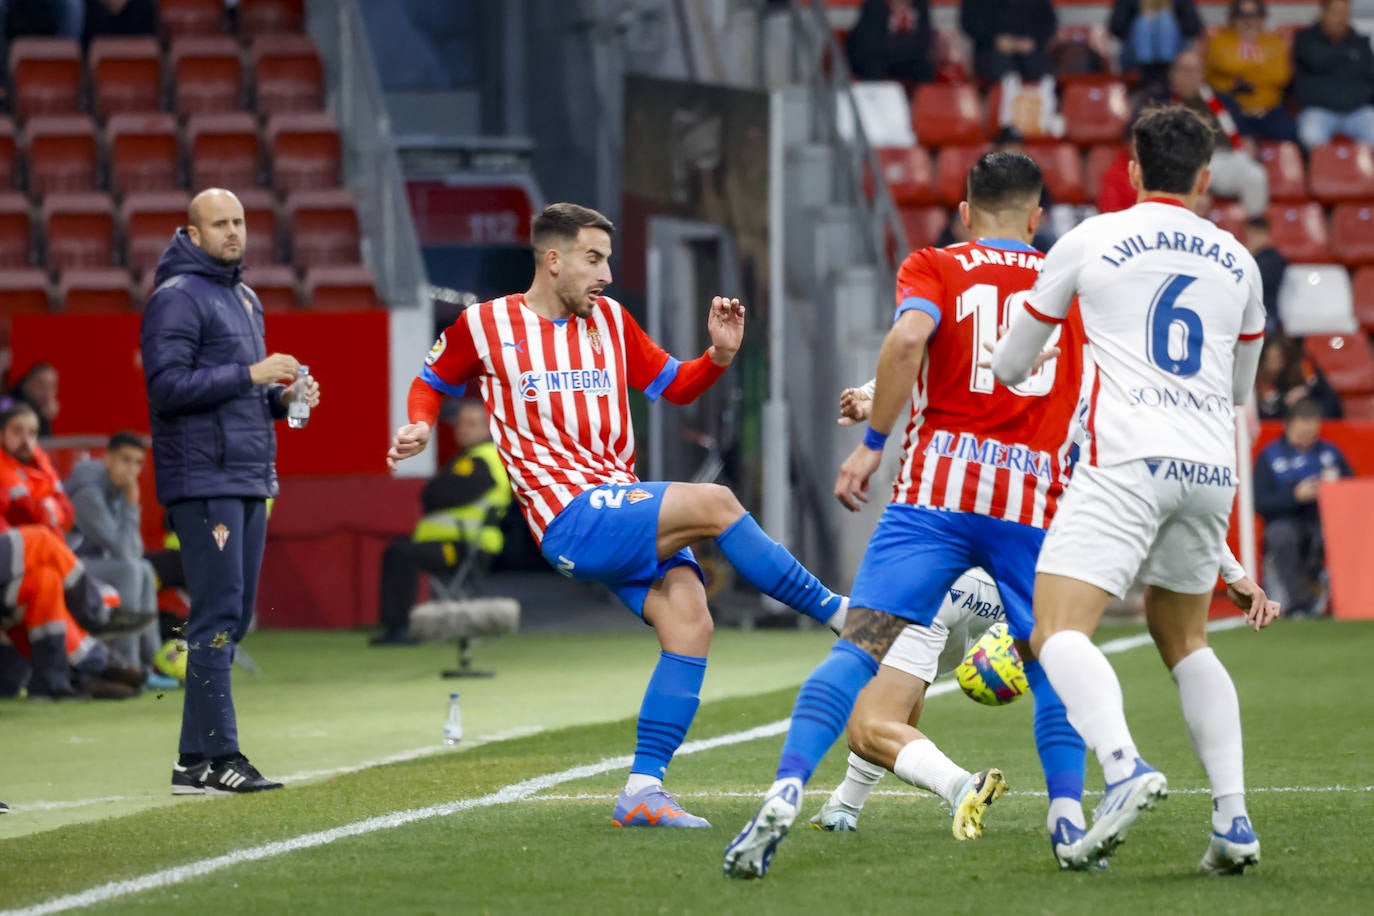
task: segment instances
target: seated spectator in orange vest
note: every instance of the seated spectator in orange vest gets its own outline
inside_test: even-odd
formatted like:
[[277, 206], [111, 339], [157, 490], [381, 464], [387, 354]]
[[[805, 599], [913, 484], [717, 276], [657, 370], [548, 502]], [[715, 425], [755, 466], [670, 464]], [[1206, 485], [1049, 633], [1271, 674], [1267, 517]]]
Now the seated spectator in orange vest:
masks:
[[1296, 92], [1300, 109], [1297, 119], [1297, 130], [1300, 141], [1308, 149], [1330, 142], [1337, 134], [1367, 144], [1374, 144], [1374, 56], [1369, 37], [1352, 29], [1350, 23], [1350, 3], [1346, 0], [1323, 0], [1318, 22], [1296, 34], [1293, 47]]
[[1234, 0], [1230, 8], [1229, 27], [1221, 30], [1208, 42], [1206, 54], [1207, 81], [1213, 89], [1234, 99], [1237, 106], [1235, 117], [1241, 134], [1277, 141], [1297, 141], [1295, 120], [1283, 106], [1283, 94], [1293, 74], [1289, 52], [1282, 37], [1277, 32], [1265, 30], [1266, 7], [1263, 0]]
[[38, 436], [42, 438], [52, 435], [52, 423], [56, 418], [60, 409], [58, 398], [58, 371], [48, 362], [39, 362], [30, 367], [16, 384], [10, 393], [11, 398], [28, 403], [35, 411], [39, 420]]
[[846, 38], [846, 48], [851, 72], [857, 80], [898, 80], [910, 83], [930, 82], [934, 76], [929, 0], [865, 0], [857, 22]]
[[33, 524], [48, 526], [61, 535], [71, 528], [74, 518], [73, 508], [49, 459], [37, 442], [39, 434], [39, 416], [27, 401], [17, 400], [0, 410], [0, 516], [11, 525]]

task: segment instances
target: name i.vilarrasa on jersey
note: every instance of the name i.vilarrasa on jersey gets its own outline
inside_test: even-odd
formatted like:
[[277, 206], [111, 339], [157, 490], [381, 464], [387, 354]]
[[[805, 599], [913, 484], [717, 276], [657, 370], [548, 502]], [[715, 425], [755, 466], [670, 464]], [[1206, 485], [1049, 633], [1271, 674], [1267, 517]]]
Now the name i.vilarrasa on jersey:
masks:
[[1236, 263], [1236, 256], [1230, 251], [1223, 251], [1218, 243], [1208, 244], [1202, 237], [1181, 232], [1168, 233], [1157, 230], [1153, 242], [1149, 241], [1146, 234], [1136, 234], [1114, 244], [1111, 253], [1100, 254], [1102, 259], [1115, 267], [1120, 267], [1136, 255], [1158, 250], [1165, 250], [1191, 254], [1211, 260], [1232, 274], [1238, 284], [1244, 279], [1244, 272]]

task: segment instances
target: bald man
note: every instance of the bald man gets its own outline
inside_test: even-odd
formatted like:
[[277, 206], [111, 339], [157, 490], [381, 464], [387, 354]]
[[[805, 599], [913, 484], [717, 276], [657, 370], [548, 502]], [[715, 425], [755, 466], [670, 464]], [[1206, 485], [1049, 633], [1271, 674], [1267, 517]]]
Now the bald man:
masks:
[[284, 419], [293, 397], [305, 397], [313, 408], [319, 401], [319, 385], [310, 378], [303, 392], [286, 386], [296, 379], [299, 362], [293, 355], [266, 352], [262, 303], [242, 278], [247, 232], [242, 205], [230, 191], [210, 188], [196, 195], [189, 206], [186, 226], [177, 230], [155, 269], [155, 289], [142, 314], [141, 347], [148, 394], [157, 495], [178, 537], [191, 604], [186, 633], [189, 649], [179, 754], [171, 779], [173, 794], [232, 794], [281, 788], [281, 783], [264, 778], [240, 751], [231, 687], [231, 670], [237, 644], [246, 635], [252, 616], [265, 540], [266, 500], [277, 494], [275, 420]]

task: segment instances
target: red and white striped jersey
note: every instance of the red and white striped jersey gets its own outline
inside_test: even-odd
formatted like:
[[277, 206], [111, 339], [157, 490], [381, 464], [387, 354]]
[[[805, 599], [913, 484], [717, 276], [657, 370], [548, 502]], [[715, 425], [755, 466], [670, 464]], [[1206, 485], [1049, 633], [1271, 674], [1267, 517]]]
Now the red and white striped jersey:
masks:
[[1063, 351], [1020, 385], [1010, 389], [996, 383], [991, 370], [978, 365], [990, 358], [990, 346], [1023, 304], [1045, 258], [1040, 252], [1016, 240], [986, 239], [911, 253], [901, 265], [897, 280], [898, 315], [911, 308], [924, 311], [937, 321], [912, 398], [912, 410], [903, 445], [902, 464], [894, 486], [893, 501], [985, 515], [1042, 528], [1048, 526], [1067, 478], [1068, 460], [1074, 437], [1073, 420], [1084, 384], [1084, 338], [1075, 312], [1049, 342]]
[[628, 387], [635, 387], [654, 400], [676, 380], [680, 363], [652, 341], [618, 302], [601, 296], [591, 317], [550, 321], [525, 306], [523, 295], [511, 295], [467, 308], [434, 344], [419, 377], [438, 391], [458, 396], [467, 382], [477, 380], [488, 412], [491, 432], [518, 501], [538, 542], [554, 517], [578, 495], [599, 485], [634, 482], [635, 444], [628, 402]]

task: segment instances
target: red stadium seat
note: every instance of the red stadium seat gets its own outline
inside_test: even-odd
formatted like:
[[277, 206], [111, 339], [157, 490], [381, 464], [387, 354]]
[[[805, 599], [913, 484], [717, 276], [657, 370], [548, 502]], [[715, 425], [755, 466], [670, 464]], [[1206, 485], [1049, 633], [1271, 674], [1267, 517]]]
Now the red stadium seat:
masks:
[[64, 312], [88, 313], [117, 313], [130, 311], [134, 306], [130, 274], [122, 268], [107, 267], [91, 269], [72, 269], [61, 272], [58, 287], [58, 297]]
[[1323, 263], [1331, 260], [1326, 223], [1321, 206], [1314, 202], [1298, 204], [1273, 204], [1268, 208], [1267, 215], [1271, 228], [1271, 241], [1290, 262]]
[[186, 223], [189, 194], [183, 191], [132, 193], [126, 197], [121, 208], [121, 221], [124, 229], [125, 263], [136, 274], [140, 275], [153, 269], [169, 243], [175, 230]]
[[1259, 158], [1267, 172], [1271, 201], [1303, 201], [1309, 199], [1305, 168], [1300, 148], [1295, 142], [1265, 142], [1259, 146]]
[[113, 207], [110, 197], [103, 193], [57, 193], [47, 195], [42, 202], [43, 221], [47, 243], [47, 265], [50, 270], [59, 272], [72, 268], [90, 268], [110, 266], [115, 252]]
[[1355, 271], [1352, 280], [1352, 293], [1354, 314], [1361, 327], [1367, 332], [1374, 333], [1374, 266], [1365, 266]]
[[1363, 395], [1352, 395], [1340, 397], [1343, 419], [1347, 420], [1367, 422], [1374, 421], [1374, 394], [1365, 394]]
[[1025, 150], [1041, 167], [1047, 188], [1056, 204], [1081, 204], [1087, 201], [1081, 160], [1078, 149], [1073, 144], [1061, 142], [1027, 143]]
[[1097, 199], [1102, 186], [1103, 177], [1116, 158], [1121, 146], [1119, 141], [1095, 145], [1088, 151], [1085, 163], [1085, 195], [1091, 199], [1086, 202], [1094, 203]]
[[883, 177], [897, 206], [913, 206], [935, 203], [933, 183], [934, 174], [929, 154], [923, 147], [913, 147], [906, 149], [889, 148], [876, 150]]
[[27, 199], [20, 192], [4, 191], [0, 193], [0, 270], [27, 268], [31, 264], [32, 248], [32, 237]]
[[28, 163], [30, 195], [38, 199], [51, 192], [82, 191], [95, 189], [98, 158], [98, 148], [94, 122], [89, 116], [81, 114], [35, 116], [25, 123], [23, 140]]
[[255, 264], [265, 264], [269, 261], [279, 263], [283, 261], [280, 236], [281, 222], [278, 217], [278, 205], [274, 194], [269, 190], [258, 188], [249, 188], [235, 193], [244, 209], [248, 238], [249, 262]]
[[308, 269], [305, 274], [303, 300], [309, 308], [319, 311], [352, 311], [383, 307], [376, 294], [375, 280], [371, 271], [362, 265], [317, 266]]
[[111, 116], [105, 129], [109, 154], [110, 186], [113, 193], [121, 196], [131, 192], [173, 190], [180, 185], [181, 160], [176, 121], [170, 113], [157, 112], [142, 114], [116, 114]]
[[[941, 206], [902, 208], [900, 212], [907, 239], [908, 251], [915, 251], [935, 244], [943, 232], [951, 216], [949, 209]], [[899, 252], [899, 260], [909, 252]]]
[[256, 110], [265, 115], [296, 111], [318, 111], [324, 108], [324, 78], [319, 54], [314, 41], [306, 35], [288, 34], [267, 34], [258, 36], [252, 43], [250, 54], [256, 89]]
[[1243, 206], [1237, 201], [1218, 201], [1214, 205], [1208, 215], [1209, 219], [1219, 227], [1231, 233], [1243, 241], [1245, 232], [1245, 225], [1248, 219], [1248, 215]]
[[357, 215], [351, 193], [345, 189], [297, 191], [287, 198], [286, 209], [291, 236], [292, 262], [297, 268], [322, 265], [351, 264], [360, 262], [360, 235]]
[[19, 314], [39, 314], [49, 311], [48, 279], [45, 271], [35, 268], [0, 270], [0, 316], [11, 316]]
[[161, 105], [161, 55], [156, 39], [149, 37], [129, 37], [99, 36], [92, 40], [89, 49], [87, 65], [94, 112], [98, 117], [106, 118], [115, 113], [156, 111]]
[[1367, 264], [1374, 264], [1374, 201], [1339, 203], [1332, 211], [1330, 230], [1332, 252], [1337, 261], [1352, 267]]
[[266, 130], [272, 161], [273, 185], [279, 192], [286, 193], [298, 190], [337, 188], [341, 183], [341, 146], [337, 128], [331, 115], [322, 111], [280, 114], [269, 117]]
[[45, 37], [16, 38], [9, 47], [9, 71], [14, 89], [13, 110], [21, 120], [37, 114], [73, 113], [79, 110], [82, 69], [80, 48], [76, 42], [65, 38]]
[[17, 147], [14, 123], [12, 119], [6, 116], [0, 116], [0, 190], [7, 190], [15, 186], [18, 172], [17, 161]]
[[1362, 331], [1349, 335], [1309, 335], [1304, 338], [1303, 350], [1316, 363], [1334, 390], [1341, 395], [1374, 393], [1374, 357], [1371, 353], [1369, 344]]
[[1326, 204], [1347, 200], [1368, 199], [1374, 186], [1374, 156], [1367, 145], [1344, 142], [1339, 142], [1316, 147], [1310, 151], [1309, 186], [1311, 196]]
[[920, 144], [929, 147], [941, 147], [952, 144], [980, 143], [985, 137], [978, 94], [972, 86], [958, 86], [934, 84], [924, 84], [917, 87], [912, 106], [912, 124]]
[[1065, 139], [1080, 145], [1114, 142], [1119, 142], [1130, 115], [1130, 109], [1125, 85], [1115, 81], [1107, 85], [1087, 84], [1071, 84], [1065, 87], [1060, 105], [1066, 128]]
[[940, 149], [936, 162], [936, 182], [937, 196], [942, 203], [953, 206], [965, 198], [967, 173], [974, 163], [985, 153], [992, 148], [988, 143], [968, 146], [948, 146]]
[[162, 29], [167, 36], [174, 38], [190, 35], [213, 35], [220, 31], [225, 6], [223, 0], [159, 0], [159, 17]]
[[214, 113], [241, 108], [242, 70], [239, 46], [231, 36], [181, 37], [172, 43], [170, 54], [171, 80], [173, 87], [175, 112], [184, 116], [199, 113]]
[[302, 32], [304, 27], [304, 0], [241, 0], [239, 9], [240, 29], [247, 37], [272, 32]]
[[213, 186], [232, 188], [246, 188], [260, 183], [261, 155], [256, 119], [247, 112], [231, 112], [222, 114], [201, 114], [190, 117], [187, 122], [187, 148], [191, 186], [198, 188]]
[[299, 305], [298, 286], [295, 272], [292, 268], [281, 265], [253, 265], [245, 273], [245, 279], [247, 283], [257, 295], [265, 312], [278, 312], [291, 311]]

